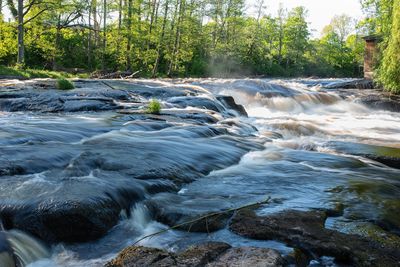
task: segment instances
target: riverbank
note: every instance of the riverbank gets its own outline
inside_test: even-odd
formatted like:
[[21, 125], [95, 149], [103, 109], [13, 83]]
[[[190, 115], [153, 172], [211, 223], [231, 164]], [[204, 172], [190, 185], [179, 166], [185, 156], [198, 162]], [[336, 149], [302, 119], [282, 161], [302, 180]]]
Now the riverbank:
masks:
[[68, 78], [82, 78], [90, 76], [87, 74], [76, 74], [65, 72], [34, 69], [28, 69], [30, 68], [25, 69], [13, 67], [8, 67], [0, 65], [0, 79], [14, 79], [25, 80], [37, 78], [51, 78], [55, 79]]
[[[74, 90], [55, 90], [55, 79], [24, 80], [0, 80], [1, 145], [0, 164], [0, 213], [5, 230], [19, 229], [45, 242], [51, 249], [51, 257], [34, 266], [101, 266], [109, 262], [109, 266], [133, 266], [140, 255], [140, 263], [157, 266], [169, 263], [179, 265], [222, 266], [228, 262], [260, 264], [269, 266], [342, 263], [364, 266], [381, 264], [376, 259], [383, 259], [387, 267], [399, 262], [400, 218], [398, 213], [400, 189], [398, 178], [400, 163], [400, 114], [380, 97], [382, 92], [378, 90], [342, 88], [351, 80], [313, 79], [274, 80], [269, 79], [109, 80], [76, 79]], [[268, 196], [272, 198], [270, 203], [245, 211], [200, 221], [142, 241], [134, 247], [130, 247], [142, 237], [211, 213], [265, 200]], [[146, 107], [151, 99], [157, 99], [161, 105], [161, 114], [149, 114]], [[374, 95], [375, 102], [368, 101]]]

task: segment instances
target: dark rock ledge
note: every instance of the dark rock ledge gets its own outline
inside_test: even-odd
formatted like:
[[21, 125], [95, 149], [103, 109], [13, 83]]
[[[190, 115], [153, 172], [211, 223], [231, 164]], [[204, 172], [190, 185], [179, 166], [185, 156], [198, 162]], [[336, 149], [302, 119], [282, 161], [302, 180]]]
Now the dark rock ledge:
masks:
[[376, 243], [357, 235], [351, 235], [328, 229], [324, 227], [327, 216], [325, 212], [321, 211], [300, 211], [290, 210], [262, 217], [256, 215], [254, 211], [250, 210], [242, 210], [233, 217], [230, 223], [230, 230], [239, 235], [258, 240], [275, 240], [283, 242], [290, 246], [303, 252], [309, 260], [325, 256], [334, 257], [335, 261], [346, 266], [400, 266], [400, 248], [395, 245], [391, 246]]

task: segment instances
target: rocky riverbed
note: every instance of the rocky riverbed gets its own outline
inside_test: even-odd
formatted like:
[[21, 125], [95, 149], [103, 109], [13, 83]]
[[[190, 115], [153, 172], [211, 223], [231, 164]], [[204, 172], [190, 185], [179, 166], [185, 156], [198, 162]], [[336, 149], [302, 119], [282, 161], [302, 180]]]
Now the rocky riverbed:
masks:
[[[16, 260], [25, 266], [322, 266], [398, 266], [400, 262], [400, 103], [397, 98], [373, 89], [366, 82], [353, 80], [281, 80], [241, 79], [235, 80], [193, 79], [189, 80], [74, 80], [76, 89], [66, 91], [56, 90], [54, 80], [0, 80], [0, 215], [5, 235], [0, 241], [5, 253], [19, 255]], [[151, 99], [159, 100], [162, 108], [160, 114], [148, 114], [146, 107]], [[255, 207], [233, 211], [239, 207], [262, 201], [269, 197], [272, 201]], [[218, 214], [190, 223], [184, 223], [214, 212]], [[151, 238], [140, 239], [155, 232], [164, 232]], [[173, 231], [166, 229], [178, 225]]]

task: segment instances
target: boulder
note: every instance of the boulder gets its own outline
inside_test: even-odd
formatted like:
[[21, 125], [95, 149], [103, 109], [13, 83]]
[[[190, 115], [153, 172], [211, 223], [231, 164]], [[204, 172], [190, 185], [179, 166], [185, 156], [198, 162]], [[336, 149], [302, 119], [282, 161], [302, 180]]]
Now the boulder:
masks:
[[280, 254], [276, 251], [271, 249], [251, 247], [232, 248], [228, 244], [220, 242], [211, 242], [193, 246], [182, 252], [178, 253], [167, 252], [159, 249], [132, 246], [125, 249], [113, 260], [105, 265], [107, 267], [112, 267], [167, 266], [190, 267], [210, 267], [235, 266], [275, 267], [284, 266], [284, 261]]
[[247, 117], [248, 115], [245, 109], [242, 105], [237, 104], [232, 96], [225, 96], [219, 95], [221, 96], [217, 96], [217, 100], [218, 100], [228, 109], [234, 110], [236, 112], [241, 116]]

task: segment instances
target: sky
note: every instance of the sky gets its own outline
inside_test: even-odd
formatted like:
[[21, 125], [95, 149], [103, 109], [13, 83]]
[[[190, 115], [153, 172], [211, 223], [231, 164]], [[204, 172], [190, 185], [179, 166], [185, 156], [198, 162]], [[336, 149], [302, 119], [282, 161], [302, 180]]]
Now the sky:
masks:
[[[265, 0], [267, 8], [267, 14], [276, 15], [280, 3], [282, 3], [285, 8], [289, 9], [293, 8], [297, 6], [304, 6], [308, 11], [308, 20], [310, 23], [310, 28], [316, 30], [311, 34], [315, 37], [319, 37], [321, 32], [324, 27], [329, 24], [334, 15], [346, 14], [354, 18], [359, 19], [363, 16], [360, 5], [359, 0]], [[250, 9], [255, 4], [256, 0], [248, 0], [248, 5]]]

